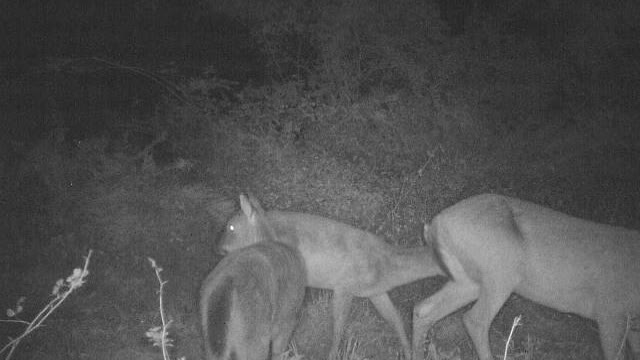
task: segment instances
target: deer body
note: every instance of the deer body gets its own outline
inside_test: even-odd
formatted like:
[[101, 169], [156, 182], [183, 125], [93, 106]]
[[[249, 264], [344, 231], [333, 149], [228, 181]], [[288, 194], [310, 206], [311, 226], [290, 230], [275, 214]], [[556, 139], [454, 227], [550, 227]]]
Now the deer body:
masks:
[[379, 237], [346, 224], [318, 216], [293, 212], [271, 211], [265, 213], [256, 200], [241, 195], [240, 200], [242, 211], [230, 220], [219, 247], [224, 251], [232, 251], [251, 244], [242, 240], [261, 238], [256, 232], [259, 222], [268, 222], [275, 233], [272, 238], [297, 248], [304, 259], [307, 272], [307, 286], [333, 290], [333, 339], [330, 357], [335, 358], [337, 354], [344, 324], [354, 296], [369, 298], [378, 311], [393, 327], [400, 339], [406, 359], [411, 359], [411, 349], [404, 327], [404, 322], [387, 294], [392, 288], [423, 278], [444, 274], [433, 258], [431, 249], [424, 247], [402, 249], [389, 245]]
[[598, 322], [603, 351], [606, 360], [615, 360], [624, 348], [623, 340], [629, 315], [640, 314], [640, 233], [623, 228], [600, 224], [578, 218], [522, 200], [497, 195], [485, 194], [464, 200], [444, 210], [434, 218], [430, 226], [425, 225], [425, 239], [435, 242], [451, 279], [439, 292], [414, 307], [414, 350], [416, 351], [427, 330], [438, 320], [472, 301], [478, 300], [464, 316], [464, 322], [481, 360], [493, 359], [490, 351], [488, 332], [492, 320], [512, 292], [559, 311], [575, 313]]
[[297, 250], [279, 242], [267, 241], [258, 243], [238, 251], [222, 259], [204, 281], [201, 291], [201, 319], [207, 360], [251, 360], [280, 359], [280, 355], [285, 351], [297, 322], [305, 291], [306, 275], [303, 259]]
[[425, 261], [431, 254], [430, 248], [398, 248], [387, 243], [379, 237], [346, 224], [318, 216], [294, 212], [270, 211], [265, 215], [273, 227], [280, 241], [296, 246], [302, 254], [308, 270], [308, 286], [317, 288], [332, 289], [349, 288], [353, 296], [368, 297], [387, 292], [397, 286], [442, 273], [437, 266], [426, 266]]

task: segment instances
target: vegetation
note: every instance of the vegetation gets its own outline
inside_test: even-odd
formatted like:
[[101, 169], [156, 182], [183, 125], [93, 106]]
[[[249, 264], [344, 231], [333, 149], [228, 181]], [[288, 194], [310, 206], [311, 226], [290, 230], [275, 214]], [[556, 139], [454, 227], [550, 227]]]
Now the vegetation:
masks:
[[[121, 1], [74, 0], [62, 2], [8, 2], [0, 13], [2, 32], [8, 35], [1, 57], [0, 105], [4, 125], [0, 135], [0, 214], [2, 309], [12, 309], [24, 295], [23, 318], [32, 318], [49, 302], [49, 286], [92, 248], [91, 279], [50, 316], [45, 326], [23, 339], [11, 359], [101, 359], [160, 358], [160, 351], [144, 338], [147, 330], [168, 323], [173, 347], [162, 347], [171, 358], [199, 359], [201, 351], [197, 317], [198, 286], [219, 259], [212, 249], [222, 225], [236, 209], [238, 193], [249, 190], [268, 208], [309, 212], [340, 220], [384, 236], [397, 246], [419, 246], [422, 225], [443, 208], [475, 193], [495, 192], [534, 201], [580, 217], [640, 229], [640, 124], [638, 117], [640, 7], [633, 0], [570, 2], [356, 0], [328, 1]], [[511, 342], [512, 359], [599, 359], [597, 333], [592, 323], [571, 315], [559, 314], [515, 296], [497, 317], [492, 332], [493, 354], [502, 354], [513, 318], [523, 315]], [[394, 359], [401, 349], [393, 332], [365, 300], [355, 307], [346, 331], [345, 359]], [[331, 321], [324, 291], [309, 291], [292, 356], [321, 360], [329, 349]], [[466, 359], [474, 353], [456, 314], [438, 323], [427, 346], [432, 359]], [[433, 293], [444, 280], [437, 277], [399, 288], [391, 296], [408, 321], [413, 304]], [[164, 321], [159, 318], [157, 280], [148, 265], [149, 256], [162, 266]], [[0, 348], [22, 332], [18, 324], [0, 323]]]

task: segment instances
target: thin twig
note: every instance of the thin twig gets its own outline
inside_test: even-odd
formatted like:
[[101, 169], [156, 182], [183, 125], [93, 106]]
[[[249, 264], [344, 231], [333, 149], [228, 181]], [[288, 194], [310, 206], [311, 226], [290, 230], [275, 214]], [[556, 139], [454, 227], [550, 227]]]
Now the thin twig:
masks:
[[505, 347], [504, 353], [503, 360], [507, 360], [507, 355], [510, 343], [511, 343], [513, 335], [515, 331], [515, 328], [520, 325], [522, 315], [520, 315], [515, 318], [511, 327], [510, 333], [506, 342]]
[[89, 274], [88, 267], [92, 253], [90, 249], [88, 254], [85, 258], [84, 266], [82, 269], [76, 268], [70, 276], [65, 281], [59, 279], [53, 289], [52, 293], [55, 297], [37, 314], [31, 322], [27, 322], [27, 327], [21, 335], [13, 339], [0, 350], [0, 354], [9, 349], [5, 360], [9, 360], [12, 356], [15, 350], [22, 339], [41, 326], [44, 321], [58, 308], [71, 293], [80, 287], [85, 283], [85, 277]]
[[171, 321], [167, 321], [164, 309], [163, 300], [163, 289], [166, 281], [162, 280], [160, 273], [163, 269], [157, 265], [156, 261], [150, 257], [148, 258], [154, 270], [159, 283], [158, 298], [159, 296], [159, 307], [162, 325], [161, 332], [161, 346], [164, 360], [170, 360], [168, 352], [168, 345], [167, 341], [168, 333], [168, 327]]
[[625, 332], [615, 358], [616, 360], [621, 358], [625, 349], [627, 339], [631, 326], [631, 316], [627, 315], [626, 321]]

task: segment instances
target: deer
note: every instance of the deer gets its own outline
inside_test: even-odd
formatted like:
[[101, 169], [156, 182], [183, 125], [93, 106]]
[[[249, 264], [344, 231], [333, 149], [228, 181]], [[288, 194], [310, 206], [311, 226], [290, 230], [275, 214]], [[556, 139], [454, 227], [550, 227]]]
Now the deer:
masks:
[[297, 323], [305, 292], [306, 275], [304, 262], [298, 250], [276, 241], [262, 241], [233, 253], [221, 260], [204, 281], [201, 288], [200, 312], [206, 360], [278, 360], [285, 351]]
[[[265, 228], [273, 229], [274, 233], [269, 239], [282, 242], [299, 250], [306, 266], [307, 276], [306, 283], [308, 287], [333, 290], [332, 304], [333, 336], [329, 357], [334, 360], [337, 356], [344, 325], [354, 297], [364, 297], [370, 300], [378, 312], [393, 328], [399, 337], [405, 359], [412, 360], [411, 346], [406, 334], [404, 321], [388, 295], [388, 291], [398, 286], [410, 283], [420, 279], [444, 274], [433, 255], [432, 249], [422, 246], [403, 248], [390, 245], [381, 238], [371, 233], [337, 221], [311, 214], [271, 210], [266, 213], [254, 197], [241, 194], [239, 198], [241, 210], [227, 222], [225, 231], [218, 244], [219, 253], [230, 253], [255, 243], [264, 238], [261, 233]], [[262, 223], [270, 223], [268, 227], [261, 226]]]
[[437, 214], [430, 224], [424, 226], [424, 237], [435, 249], [449, 280], [439, 292], [415, 305], [413, 316], [413, 352], [418, 354], [427, 332], [435, 322], [475, 300], [474, 305], [463, 316], [463, 322], [481, 360], [493, 359], [489, 344], [489, 328], [494, 317], [512, 293], [562, 312], [573, 313], [595, 321], [598, 326], [602, 350], [605, 360], [618, 360], [628, 348], [625, 341], [628, 322], [631, 317], [640, 313], [640, 232], [584, 220], [524, 200], [493, 194], [482, 194], [461, 201]]

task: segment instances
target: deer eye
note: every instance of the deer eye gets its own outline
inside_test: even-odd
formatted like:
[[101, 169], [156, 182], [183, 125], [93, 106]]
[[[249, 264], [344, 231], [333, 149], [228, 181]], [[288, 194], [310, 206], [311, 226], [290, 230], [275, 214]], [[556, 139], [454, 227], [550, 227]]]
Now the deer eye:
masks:
[[228, 227], [229, 231], [234, 231], [234, 226], [233, 225], [229, 225], [229, 229]]

